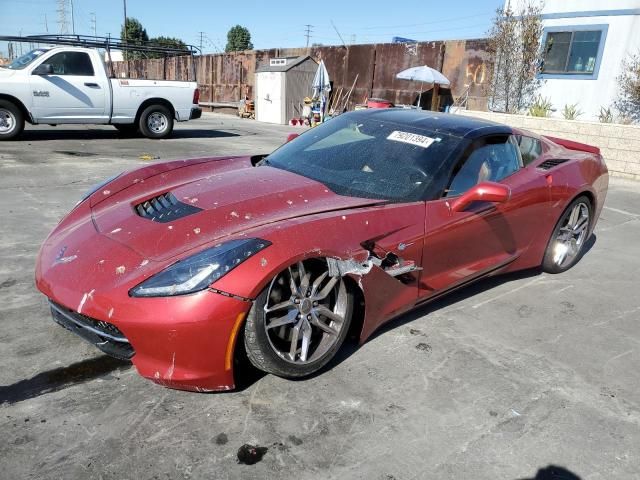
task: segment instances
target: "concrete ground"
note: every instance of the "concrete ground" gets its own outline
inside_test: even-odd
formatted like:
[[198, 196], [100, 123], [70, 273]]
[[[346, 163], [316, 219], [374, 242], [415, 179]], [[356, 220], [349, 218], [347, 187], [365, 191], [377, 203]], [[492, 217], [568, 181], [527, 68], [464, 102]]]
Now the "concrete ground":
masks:
[[[348, 347], [331, 369], [306, 381], [288, 381], [272, 376], [252, 376], [239, 391], [219, 394], [196, 394], [165, 389], [139, 377], [130, 365], [110, 359], [52, 322], [43, 297], [33, 287], [33, 267], [38, 247], [61, 216], [73, 206], [83, 191], [98, 180], [152, 160], [140, 160], [143, 153], [161, 160], [209, 155], [268, 152], [281, 143], [292, 128], [270, 126], [209, 113], [202, 120], [179, 126], [172, 140], [120, 139], [112, 127], [32, 127], [20, 141], [0, 144], [0, 478], [176, 479], [180, 478], [423, 479], [640, 479], [640, 185], [613, 181], [592, 247], [576, 267], [559, 276], [531, 272], [485, 281], [397, 320], [360, 348]], [[251, 466], [237, 464], [236, 452], [245, 442], [269, 448], [261, 462]], [[562, 477], [547, 476], [552, 465], [566, 469]]]

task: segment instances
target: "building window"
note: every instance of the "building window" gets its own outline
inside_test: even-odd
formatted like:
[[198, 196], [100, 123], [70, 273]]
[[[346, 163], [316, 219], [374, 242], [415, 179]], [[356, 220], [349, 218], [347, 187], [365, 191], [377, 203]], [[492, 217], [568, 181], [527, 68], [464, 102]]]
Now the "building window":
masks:
[[547, 32], [544, 48], [544, 59], [541, 70], [542, 74], [592, 75], [596, 71], [603, 34], [602, 30], [580, 30], [578, 31], [559, 31]]

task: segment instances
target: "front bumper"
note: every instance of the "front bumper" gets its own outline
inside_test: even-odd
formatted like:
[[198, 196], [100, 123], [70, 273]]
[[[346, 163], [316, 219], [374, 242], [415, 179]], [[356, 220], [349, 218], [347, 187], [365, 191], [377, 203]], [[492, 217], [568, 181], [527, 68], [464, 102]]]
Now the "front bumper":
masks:
[[123, 360], [129, 360], [134, 356], [135, 352], [129, 341], [116, 326], [107, 322], [95, 320], [73, 311], [55, 303], [56, 302], [49, 301], [53, 320], [66, 329], [86, 340], [108, 355]]
[[54, 320], [110, 355], [131, 360], [141, 375], [157, 383], [174, 388], [199, 391], [208, 390], [228, 390], [234, 388], [233, 365], [233, 352], [236, 334], [252, 303], [236, 297], [229, 297], [207, 290], [188, 295], [151, 298], [131, 298], [128, 293], [130, 289], [156, 272], [160, 267], [156, 262], [147, 260], [125, 246], [97, 233], [90, 218], [89, 206], [84, 201], [59, 225], [42, 246], [36, 265], [36, 286], [53, 304]]
[[198, 107], [195, 107], [191, 109], [190, 118], [188, 119], [192, 120], [201, 118], [202, 114], [202, 109]]
[[178, 297], [156, 298], [130, 298], [129, 302], [138, 303], [133, 309], [113, 301], [114, 306], [107, 311], [100, 307], [103, 302], [97, 291], [85, 304], [81, 314], [71, 308], [64, 306], [59, 299], [49, 300], [54, 321], [86, 340], [108, 355], [125, 360], [131, 360], [140, 375], [166, 387], [194, 391], [223, 391], [235, 388], [233, 369], [234, 351], [237, 333], [252, 303], [208, 291]]

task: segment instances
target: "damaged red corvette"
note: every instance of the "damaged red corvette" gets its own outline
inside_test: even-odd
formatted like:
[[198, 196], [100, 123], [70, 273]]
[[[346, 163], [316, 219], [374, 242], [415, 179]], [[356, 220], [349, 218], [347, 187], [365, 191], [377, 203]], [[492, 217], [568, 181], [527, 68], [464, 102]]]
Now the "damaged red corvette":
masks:
[[167, 387], [200, 391], [234, 389], [234, 361], [242, 350], [256, 368], [288, 378], [307, 376], [330, 362], [350, 332], [364, 342], [383, 322], [480, 278], [539, 266], [555, 274], [569, 269], [580, 259], [603, 206], [608, 184], [608, 171], [597, 148], [465, 117], [397, 109], [350, 112], [312, 129], [267, 156], [208, 158], [154, 164], [121, 174], [89, 192], [52, 232], [40, 250], [36, 271], [37, 288], [48, 297], [54, 320], [110, 355], [132, 361], [141, 375]]

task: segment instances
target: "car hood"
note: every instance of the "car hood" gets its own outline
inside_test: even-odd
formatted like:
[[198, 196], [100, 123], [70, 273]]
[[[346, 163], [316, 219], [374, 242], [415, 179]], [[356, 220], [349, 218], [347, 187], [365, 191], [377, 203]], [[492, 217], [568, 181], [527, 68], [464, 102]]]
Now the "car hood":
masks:
[[[99, 233], [134, 250], [144, 258], [158, 261], [167, 260], [206, 244], [223, 241], [228, 237], [250, 235], [251, 228], [328, 211], [354, 208], [383, 203], [379, 200], [339, 196], [320, 183], [299, 175], [268, 166], [256, 167], [247, 158], [221, 161], [210, 164], [203, 163], [193, 164], [176, 172], [169, 171], [131, 183], [128, 178], [115, 180], [118, 190], [114, 195], [107, 184], [97, 195], [108, 197], [99, 201], [92, 199], [92, 220]], [[187, 208], [189, 214], [166, 223], [145, 218], [138, 213], [136, 206], [164, 194], [170, 194]]]

